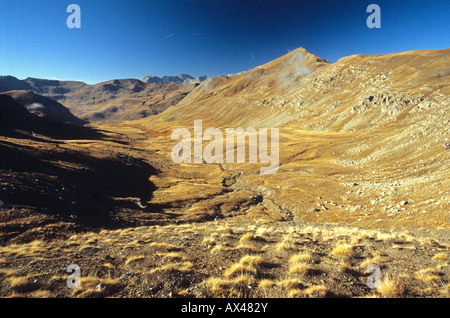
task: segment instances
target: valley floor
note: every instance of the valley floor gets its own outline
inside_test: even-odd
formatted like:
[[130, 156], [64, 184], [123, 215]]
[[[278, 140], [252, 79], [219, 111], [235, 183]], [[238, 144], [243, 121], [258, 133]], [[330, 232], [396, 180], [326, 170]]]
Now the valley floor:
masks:
[[[297, 222], [243, 222], [211, 221], [205, 223], [139, 227], [117, 230], [108, 230], [75, 234], [65, 240], [38, 240], [22, 244], [9, 244], [1, 247], [0, 293], [1, 297], [156, 297], [160, 298], [181, 297], [363, 297], [449, 297], [449, 277], [448, 256], [449, 250], [448, 231], [441, 229], [433, 231], [383, 231], [331, 225], [306, 224]], [[81, 270], [81, 288], [67, 288], [69, 274], [65, 271], [69, 264], [77, 264]], [[380, 267], [380, 287], [372, 289], [368, 287], [367, 280], [372, 274], [366, 271], [372, 263]]]
[[[0, 297], [326, 297], [449, 297], [449, 258], [448, 198], [445, 194], [449, 180], [443, 163], [438, 161], [416, 164], [414, 158], [390, 158], [369, 162], [370, 170], [360, 160], [368, 157], [362, 144], [366, 137], [353, 133], [303, 131], [294, 126], [281, 129], [280, 169], [275, 175], [261, 176], [256, 165], [175, 165], [170, 160], [170, 131], [154, 131], [135, 125], [121, 123], [94, 127], [102, 132], [102, 138], [87, 139], [53, 140], [40, 135], [31, 138], [0, 137], [0, 147], [5, 159], [1, 162], [0, 251]], [[67, 288], [67, 266], [77, 264], [81, 270], [81, 289]], [[381, 286], [374, 289], [367, 286], [370, 264], [379, 265]], [[375, 133], [366, 143], [375, 147], [377, 137]], [[348, 154], [360, 147], [353, 159]], [[395, 159], [403, 163], [396, 166], [390, 161]]]

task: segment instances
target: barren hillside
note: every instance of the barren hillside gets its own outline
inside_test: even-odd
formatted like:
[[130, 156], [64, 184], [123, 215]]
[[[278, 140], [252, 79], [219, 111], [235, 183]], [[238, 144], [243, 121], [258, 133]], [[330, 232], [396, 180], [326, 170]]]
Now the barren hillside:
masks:
[[[192, 90], [176, 86], [154, 86], [133, 80], [113, 81], [83, 88], [63, 104], [73, 109], [105, 113], [112, 103], [126, 103], [123, 96], [130, 94], [131, 112], [170, 100], [174, 106], [154, 116], [133, 121], [97, 122], [73, 132], [65, 125], [48, 130], [44, 119], [32, 114], [10, 97], [1, 94], [2, 113], [9, 117], [0, 137], [0, 150], [6, 159], [1, 162], [0, 225], [1, 232], [0, 261], [0, 296], [37, 297], [337, 297], [448, 297], [449, 287], [450, 136], [449, 132], [450, 50], [415, 51], [376, 56], [356, 55], [343, 58], [333, 64], [303, 49], [298, 49], [274, 61], [233, 77], [223, 76], [206, 80]], [[202, 120], [204, 128], [279, 128], [279, 170], [273, 174], [260, 174], [261, 163], [174, 163], [170, 155], [177, 141], [170, 138], [174, 129], [184, 127], [192, 132], [195, 120]], [[66, 267], [75, 262], [83, 269], [82, 289], [71, 290], [66, 287]], [[371, 289], [366, 285], [367, 267], [373, 263], [381, 268], [383, 282], [379, 289]], [[124, 105], [121, 119], [133, 119]], [[157, 94], [148, 99], [152, 86]], [[91, 109], [93, 95], [98, 106]], [[29, 124], [39, 128], [30, 133]]]
[[[204, 127], [280, 127], [280, 168], [276, 174], [262, 177], [256, 165], [239, 165], [225, 164], [208, 166], [212, 169], [240, 176], [233, 179], [234, 194], [239, 190], [249, 190], [275, 203], [279, 211], [288, 211], [291, 218], [311, 221], [316, 220], [358, 223], [384, 227], [439, 225], [448, 223], [449, 195], [448, 173], [450, 166], [448, 147], [450, 120], [448, 109], [450, 75], [447, 70], [450, 63], [450, 50], [409, 52], [378, 56], [351, 56], [330, 64], [303, 49], [298, 49], [279, 59], [238, 76], [215, 78], [201, 84], [182, 101], [159, 116], [136, 122], [149, 138], [149, 145], [170, 157], [170, 148], [162, 146], [169, 143], [170, 133], [176, 127], [193, 128], [194, 120], [201, 119]], [[193, 174], [195, 166], [177, 166], [179, 170], [187, 169]], [[273, 211], [263, 199], [261, 205]]]

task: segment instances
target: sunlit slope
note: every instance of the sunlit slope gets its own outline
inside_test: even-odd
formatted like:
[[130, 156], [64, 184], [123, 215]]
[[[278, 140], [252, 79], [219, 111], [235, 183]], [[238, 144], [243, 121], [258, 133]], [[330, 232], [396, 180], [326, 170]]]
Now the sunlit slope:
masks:
[[[450, 49], [417, 51], [375, 56], [357, 55], [346, 57], [332, 64], [302, 49], [298, 49], [278, 59], [234, 77], [216, 77], [202, 83], [177, 105], [168, 109], [157, 122], [152, 118], [146, 121], [152, 126], [159, 122], [176, 120], [181, 123], [189, 123], [194, 119], [205, 119], [220, 126], [221, 122], [246, 125], [278, 126], [297, 120], [304, 120], [305, 127], [317, 129], [350, 130], [390, 122], [397, 121], [399, 115], [413, 114], [448, 101], [450, 65]], [[441, 106], [437, 113], [445, 113]]]
[[[271, 126], [284, 124], [292, 120], [289, 106], [285, 104], [284, 96], [294, 91], [300, 86], [303, 79], [316, 70], [326, 67], [330, 63], [325, 60], [310, 53], [304, 49], [300, 48], [278, 59], [233, 77], [223, 76], [213, 78], [203, 82], [197, 87], [185, 98], [175, 106], [170, 108], [159, 117], [159, 121], [151, 120], [147, 121], [151, 127], [158, 122], [177, 121], [181, 123], [189, 123], [194, 119], [203, 119], [209, 123], [219, 126], [224, 123], [236, 125], [242, 125]], [[280, 109], [272, 108], [280, 105]]]
[[[425, 226], [448, 225], [450, 165], [448, 146], [450, 121], [449, 111], [450, 50], [426, 50], [374, 56], [356, 55], [343, 58], [332, 65], [303, 49], [298, 49], [274, 61], [234, 77], [218, 77], [202, 83], [177, 105], [155, 117], [136, 122], [133, 126], [143, 129], [151, 140], [145, 147], [156, 148], [170, 160], [170, 149], [176, 142], [170, 140], [170, 134], [177, 126], [192, 129], [195, 120], [203, 120], [203, 127], [233, 128], [238, 127], [280, 127], [280, 168], [275, 175], [260, 176], [258, 165], [244, 164], [221, 164], [221, 170], [209, 171], [218, 165], [174, 166], [174, 169], [190, 171], [190, 175], [202, 171], [199, 178], [208, 184], [207, 171], [217, 176], [226, 172], [233, 175], [233, 190], [247, 190], [262, 197], [262, 203], [252, 207], [246, 213], [258, 211], [252, 218], [277, 215], [282, 218], [326, 222], [340, 222], [378, 227]], [[183, 195], [185, 182], [181, 177], [174, 195]], [[202, 189], [192, 186], [189, 191], [202, 193]], [[165, 195], [172, 190], [169, 184], [164, 190]], [[206, 214], [207, 208], [197, 207]]]
[[136, 79], [121, 79], [119, 80], [113, 80], [93, 85], [88, 85], [70, 94], [64, 96], [63, 104], [70, 108], [74, 114], [90, 122], [101, 121], [109, 121], [132, 120], [139, 119], [157, 114], [169, 107], [176, 104], [188, 94], [193, 89], [194, 85], [181, 85], [173, 83], [156, 83], [148, 84]]

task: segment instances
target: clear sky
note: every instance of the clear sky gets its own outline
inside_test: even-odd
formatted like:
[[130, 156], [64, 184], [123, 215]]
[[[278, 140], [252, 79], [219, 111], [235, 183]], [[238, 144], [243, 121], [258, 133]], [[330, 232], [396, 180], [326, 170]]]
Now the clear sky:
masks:
[[[0, 0], [0, 75], [12, 75], [22, 79], [30, 77], [76, 80], [93, 83], [120, 78], [142, 78], [147, 75], [174, 75], [186, 73], [196, 76], [204, 75], [215, 76], [244, 71], [277, 58], [298, 47], [303, 47], [313, 53], [333, 62], [342, 57], [354, 54], [380, 54], [421, 49], [441, 49], [450, 47], [450, 0], [336, 0], [332, 1], [322, 0], [311, 1], [299, 0], [61, 0]], [[366, 24], [367, 14], [366, 9], [371, 2], [381, 6], [381, 29], [369, 29]], [[67, 6], [73, 3], [81, 6], [81, 29], [69, 29], [65, 23], [69, 15], [66, 11]]]

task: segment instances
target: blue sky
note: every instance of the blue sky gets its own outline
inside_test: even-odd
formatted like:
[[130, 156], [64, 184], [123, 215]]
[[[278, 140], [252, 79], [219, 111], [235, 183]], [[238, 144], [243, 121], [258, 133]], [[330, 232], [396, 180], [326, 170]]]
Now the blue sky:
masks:
[[[186, 73], [196, 76], [204, 75], [215, 76], [244, 71], [277, 58], [298, 47], [302, 47], [332, 62], [352, 54], [380, 54], [421, 49], [441, 49], [450, 47], [450, 0], [444, 0], [369, 0], [304, 1], [300, 0], [160, 0], [0, 0], [0, 75], [12, 75], [22, 79], [30, 77], [76, 80], [93, 83], [120, 78], [141, 78], [147, 75], [174, 75]], [[371, 2], [381, 6], [381, 29], [369, 29], [366, 25], [367, 14], [366, 9]], [[73, 3], [81, 6], [81, 29], [70, 29], [66, 26], [67, 6]]]

